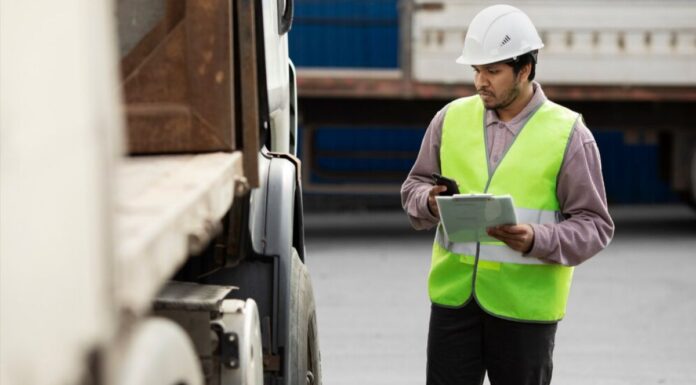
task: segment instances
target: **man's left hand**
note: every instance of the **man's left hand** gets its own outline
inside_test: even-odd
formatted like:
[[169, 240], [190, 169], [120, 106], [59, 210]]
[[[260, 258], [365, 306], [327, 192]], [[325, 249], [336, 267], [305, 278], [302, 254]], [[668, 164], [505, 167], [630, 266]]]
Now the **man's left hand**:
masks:
[[534, 242], [534, 232], [532, 226], [528, 224], [521, 224], [517, 225], [504, 225], [490, 228], [487, 230], [487, 234], [505, 243], [506, 245], [515, 250], [524, 253], [528, 253], [532, 249]]

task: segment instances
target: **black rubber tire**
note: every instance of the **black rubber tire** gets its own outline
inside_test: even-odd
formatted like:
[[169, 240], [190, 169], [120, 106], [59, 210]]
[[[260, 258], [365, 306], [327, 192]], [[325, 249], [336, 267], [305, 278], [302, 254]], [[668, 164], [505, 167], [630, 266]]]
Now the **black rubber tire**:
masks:
[[297, 253], [293, 248], [290, 305], [290, 324], [289, 328], [290, 346], [289, 378], [286, 384], [291, 385], [321, 385], [321, 371], [320, 356], [314, 296], [311, 281], [306, 267], [299, 258]]

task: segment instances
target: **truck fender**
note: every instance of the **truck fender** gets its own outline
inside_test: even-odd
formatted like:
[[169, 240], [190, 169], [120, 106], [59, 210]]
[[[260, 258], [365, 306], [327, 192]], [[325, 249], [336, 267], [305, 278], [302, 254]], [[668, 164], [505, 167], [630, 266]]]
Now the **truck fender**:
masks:
[[290, 155], [273, 153], [266, 151], [262, 151], [259, 157], [259, 176], [260, 186], [251, 192], [249, 227], [254, 252], [261, 255], [275, 255], [290, 259], [292, 252], [294, 230], [295, 202], [298, 185], [297, 165], [290, 159]]
[[[280, 346], [285, 347], [282, 359], [286, 363], [295, 361], [291, 354], [295, 354], [292, 350], [290, 315], [293, 272], [293, 258], [304, 260], [304, 243], [302, 221], [301, 184], [299, 178], [300, 161], [290, 154], [269, 152], [264, 150], [259, 155], [259, 174], [260, 186], [251, 193], [250, 201], [249, 226], [252, 247], [255, 254], [277, 258], [277, 306], [278, 310], [275, 331], [276, 341]], [[283, 365], [283, 376], [287, 381], [291, 373], [288, 365]]]

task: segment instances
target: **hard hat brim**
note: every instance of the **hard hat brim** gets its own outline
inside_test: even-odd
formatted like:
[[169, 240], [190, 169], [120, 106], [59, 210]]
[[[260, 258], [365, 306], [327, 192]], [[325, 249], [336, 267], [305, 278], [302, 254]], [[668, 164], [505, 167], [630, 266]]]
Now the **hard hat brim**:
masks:
[[526, 50], [516, 55], [502, 55], [498, 57], [484, 59], [470, 58], [465, 57], [462, 53], [456, 60], [456, 64], [471, 65], [484, 65], [496, 63], [509, 60], [543, 48], [545, 44], [541, 43], [539, 45]]

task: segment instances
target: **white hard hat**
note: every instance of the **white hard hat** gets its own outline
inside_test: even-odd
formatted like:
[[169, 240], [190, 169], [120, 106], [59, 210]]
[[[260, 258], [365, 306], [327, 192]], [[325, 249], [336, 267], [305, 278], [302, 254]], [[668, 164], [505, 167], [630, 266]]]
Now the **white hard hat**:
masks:
[[470, 23], [465, 39], [463, 53], [456, 61], [458, 64], [477, 65], [489, 64], [518, 57], [532, 51], [538, 50], [544, 46], [535, 27], [527, 15], [517, 8], [507, 5], [494, 5], [484, 9], [478, 13]]

